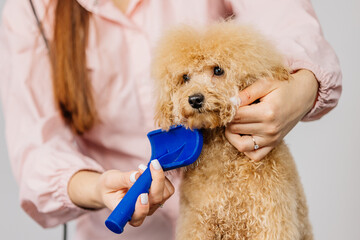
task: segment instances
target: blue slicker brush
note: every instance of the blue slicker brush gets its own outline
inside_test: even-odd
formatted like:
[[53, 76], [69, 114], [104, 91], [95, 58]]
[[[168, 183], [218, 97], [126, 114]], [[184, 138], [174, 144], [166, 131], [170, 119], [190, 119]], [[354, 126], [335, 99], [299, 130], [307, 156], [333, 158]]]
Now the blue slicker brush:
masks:
[[148, 133], [148, 138], [150, 142], [152, 154], [147, 168], [137, 180], [117, 206], [113, 211], [105, 222], [105, 226], [113, 232], [118, 234], [122, 233], [127, 222], [130, 221], [135, 209], [135, 206], [138, 196], [143, 193], [148, 193], [152, 180], [149, 164], [150, 164], [151, 160], [158, 159], [158, 160], [164, 171], [170, 170], [189, 165], [196, 161], [201, 152], [203, 144], [203, 137], [200, 131], [187, 129], [182, 126], [176, 126], [165, 132], [160, 129]]

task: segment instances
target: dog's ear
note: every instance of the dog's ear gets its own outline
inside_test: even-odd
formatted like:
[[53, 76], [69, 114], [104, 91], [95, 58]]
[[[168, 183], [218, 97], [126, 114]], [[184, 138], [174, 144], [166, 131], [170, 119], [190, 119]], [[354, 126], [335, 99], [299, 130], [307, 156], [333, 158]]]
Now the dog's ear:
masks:
[[164, 81], [159, 84], [161, 85], [157, 87], [157, 99], [155, 109], [155, 117], [154, 119], [157, 126], [165, 130], [168, 130], [173, 123], [174, 122], [173, 111], [173, 105], [171, 97], [170, 90], [166, 85], [166, 81]]

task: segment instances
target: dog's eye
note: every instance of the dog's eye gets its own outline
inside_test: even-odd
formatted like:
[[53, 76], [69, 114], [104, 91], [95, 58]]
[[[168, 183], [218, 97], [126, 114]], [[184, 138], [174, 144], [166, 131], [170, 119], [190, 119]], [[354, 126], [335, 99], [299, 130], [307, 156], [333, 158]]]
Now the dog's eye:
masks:
[[224, 70], [218, 66], [214, 67], [214, 75], [219, 76], [220, 76], [224, 74]]
[[182, 77], [184, 82], [188, 82], [190, 79], [190, 77], [186, 74], [185, 73]]

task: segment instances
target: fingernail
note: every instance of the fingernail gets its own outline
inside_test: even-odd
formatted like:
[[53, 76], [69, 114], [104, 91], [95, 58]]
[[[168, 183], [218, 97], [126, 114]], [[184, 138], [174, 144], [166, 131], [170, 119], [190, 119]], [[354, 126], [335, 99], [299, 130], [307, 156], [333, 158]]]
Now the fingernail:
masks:
[[143, 164], [141, 164], [137, 167], [143, 171], [145, 171], [147, 168], [147, 166]]
[[135, 171], [137, 172], [133, 172], [130, 176], [130, 181], [131, 183], [135, 183], [136, 181], [136, 174], [139, 172]]
[[154, 160], [152, 160], [151, 163], [155, 170], [160, 170], [161, 168], [161, 166], [158, 160], [156, 159]]
[[148, 204], [148, 194], [146, 193], [144, 193], [140, 195], [140, 200], [142, 205], [144, 205]]

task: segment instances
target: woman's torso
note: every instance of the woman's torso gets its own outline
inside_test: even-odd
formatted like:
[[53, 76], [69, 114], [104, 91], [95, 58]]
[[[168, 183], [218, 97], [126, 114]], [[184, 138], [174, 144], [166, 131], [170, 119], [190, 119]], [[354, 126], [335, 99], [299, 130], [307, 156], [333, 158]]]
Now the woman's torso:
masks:
[[[106, 169], [118, 169], [126, 171], [137, 169], [138, 165], [149, 160], [151, 151], [146, 135], [150, 131], [154, 129], [153, 112], [154, 99], [153, 90], [153, 83], [150, 76], [152, 51], [162, 33], [176, 24], [204, 25], [228, 16], [229, 12], [222, 1], [214, 0], [199, 0], [195, 1], [187, 0], [157, 0], [131, 1], [125, 15], [115, 8], [111, 0], [86, 1], [78, 0], [83, 6], [93, 13], [91, 17], [87, 53], [87, 64], [94, 91], [94, 97], [101, 121], [93, 130], [77, 141], [82, 152], [97, 161]], [[154, 216], [147, 218], [141, 229], [127, 227], [121, 238], [128, 239], [162, 239], [167, 240], [172, 238], [177, 216], [178, 202], [178, 197], [176, 193]], [[82, 216], [78, 222], [77, 239], [118, 239], [119, 237], [108, 231], [104, 226], [104, 222], [109, 213], [107, 209]], [[176, 186], [179, 180], [170, 175]]]

